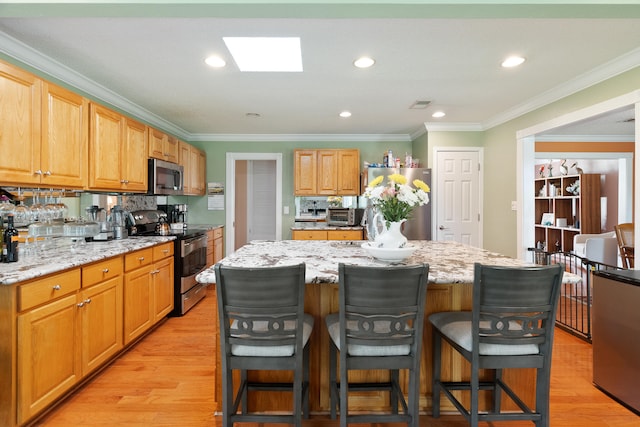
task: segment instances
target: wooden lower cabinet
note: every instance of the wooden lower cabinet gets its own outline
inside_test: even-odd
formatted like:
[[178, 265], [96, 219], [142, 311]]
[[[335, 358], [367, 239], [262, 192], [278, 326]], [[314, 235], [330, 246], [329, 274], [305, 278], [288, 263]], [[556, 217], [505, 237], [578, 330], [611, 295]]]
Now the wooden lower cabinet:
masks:
[[122, 352], [126, 345], [139, 337], [173, 310], [174, 242], [167, 242], [152, 247], [17, 284], [0, 286], [0, 403], [0, 425], [11, 427], [27, 424], [79, 384], [89, 375]]
[[208, 240], [207, 245], [207, 266], [213, 265], [219, 261], [224, 257], [223, 229], [223, 227], [219, 227], [207, 231], [207, 236]]
[[77, 305], [77, 294], [72, 294], [45, 305], [28, 311], [18, 316], [18, 357], [17, 361], [18, 373], [17, 379], [18, 393], [18, 424], [23, 423], [48, 406], [69, 389], [81, 378], [81, 362], [79, 356], [81, 347], [80, 328], [80, 318]]
[[295, 240], [363, 240], [363, 230], [324, 230], [306, 229], [304, 230], [292, 230], [292, 239]]
[[124, 343], [128, 344], [143, 334], [155, 324], [173, 310], [174, 269], [173, 262], [173, 242], [168, 242], [153, 248], [144, 249], [125, 255], [124, 300]]

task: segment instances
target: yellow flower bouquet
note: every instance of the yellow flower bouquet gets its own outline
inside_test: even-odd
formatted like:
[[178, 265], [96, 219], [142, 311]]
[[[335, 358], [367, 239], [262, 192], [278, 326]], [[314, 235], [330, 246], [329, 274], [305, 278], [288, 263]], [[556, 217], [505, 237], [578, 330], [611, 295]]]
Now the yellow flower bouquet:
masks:
[[382, 214], [386, 222], [397, 222], [409, 218], [413, 209], [418, 206], [423, 206], [429, 202], [429, 195], [430, 189], [428, 185], [421, 180], [417, 179], [412, 182], [413, 186], [409, 185], [405, 176], [398, 174], [393, 174], [388, 176], [386, 185], [381, 185], [384, 180], [384, 176], [380, 176], [370, 182], [365, 191], [364, 197], [370, 199], [372, 203]]

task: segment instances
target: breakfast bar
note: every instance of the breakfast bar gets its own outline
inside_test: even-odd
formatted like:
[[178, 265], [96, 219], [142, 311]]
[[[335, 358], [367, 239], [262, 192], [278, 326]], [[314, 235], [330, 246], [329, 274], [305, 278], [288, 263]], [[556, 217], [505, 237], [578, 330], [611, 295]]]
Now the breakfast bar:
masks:
[[[330, 406], [328, 369], [329, 365], [329, 337], [324, 326], [324, 316], [338, 311], [338, 263], [344, 263], [368, 266], [382, 266], [390, 264], [370, 257], [361, 246], [365, 242], [359, 241], [254, 241], [220, 261], [225, 265], [241, 267], [265, 267], [295, 264], [303, 261], [306, 265], [306, 280], [305, 311], [313, 315], [316, 320], [310, 346], [310, 403], [312, 413], [328, 413]], [[434, 241], [410, 241], [417, 247], [412, 256], [402, 262], [407, 264], [428, 263], [430, 267], [426, 312], [427, 316], [434, 312], [471, 309], [473, 274], [473, 264], [477, 262], [494, 265], [515, 266], [527, 265], [522, 261], [485, 250], [454, 242]], [[420, 382], [420, 411], [427, 413], [431, 411], [431, 326], [425, 319], [424, 341]], [[468, 368], [463, 360], [445, 348], [443, 374], [454, 380], [465, 378], [468, 374]], [[249, 403], [255, 408], [266, 411], [286, 411], [290, 406], [286, 396], [262, 394]], [[531, 403], [535, 394], [532, 387], [533, 371], [516, 370], [505, 372], [505, 378], [518, 389], [527, 390], [524, 394]], [[366, 403], [366, 407], [386, 408], [388, 404], [386, 393], [356, 395], [350, 401], [350, 408], [358, 410], [358, 399]], [[215, 284], [215, 274], [212, 267], [197, 275], [197, 280], [204, 283]], [[217, 410], [221, 409], [220, 381], [216, 385]], [[443, 407], [442, 411], [454, 411], [453, 407]], [[216, 372], [221, 372], [218, 359]], [[261, 372], [255, 375], [274, 375]], [[575, 280], [570, 275], [564, 280]], [[362, 379], [354, 377], [355, 382]]]

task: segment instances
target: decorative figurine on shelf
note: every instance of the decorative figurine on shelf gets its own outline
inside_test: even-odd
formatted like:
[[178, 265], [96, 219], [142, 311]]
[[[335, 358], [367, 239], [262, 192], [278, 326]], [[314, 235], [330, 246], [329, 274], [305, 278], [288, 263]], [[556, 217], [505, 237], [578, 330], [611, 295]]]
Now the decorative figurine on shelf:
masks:
[[577, 162], [574, 162], [571, 166], [571, 168], [575, 168], [578, 175], [579, 174], [583, 174], [583, 169], [578, 166], [577, 167]]
[[576, 196], [580, 194], [580, 182], [581, 181], [577, 180], [573, 182], [573, 183], [566, 187], [566, 190], [569, 194], [574, 195]]
[[554, 176], [552, 174], [552, 172], [553, 166], [551, 162], [550, 162], [547, 167], [548, 172], [547, 176], [550, 177]]
[[567, 175], [569, 170], [567, 166], [565, 165], [566, 161], [566, 159], [563, 159], [562, 158], [560, 167], [561, 171], [561, 175]]
[[541, 165], [539, 169], [539, 177], [542, 178], [544, 177], [544, 172], [545, 166], [543, 165]]

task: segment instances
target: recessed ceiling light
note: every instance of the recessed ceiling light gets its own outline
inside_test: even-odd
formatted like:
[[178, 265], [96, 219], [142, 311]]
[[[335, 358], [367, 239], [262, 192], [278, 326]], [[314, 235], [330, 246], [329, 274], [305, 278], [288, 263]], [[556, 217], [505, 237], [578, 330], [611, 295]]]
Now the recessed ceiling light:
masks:
[[221, 68], [225, 66], [226, 65], [226, 61], [220, 57], [215, 55], [211, 55], [213, 56], [210, 56], [205, 59], [205, 63], [214, 68]]
[[345, 118], [351, 117], [352, 113], [348, 111], [344, 111], [339, 114], [340, 117]]
[[302, 72], [301, 46], [299, 37], [222, 37], [239, 69], [244, 72]]
[[369, 57], [361, 57], [354, 61], [354, 65], [359, 68], [368, 68], [374, 65], [375, 64], [375, 60]]
[[509, 68], [518, 66], [525, 62], [525, 58], [518, 56], [512, 56], [507, 58], [501, 63], [502, 67]]
[[437, 111], [432, 114], [433, 119], [434, 118], [441, 118], [445, 116], [446, 114], [444, 112], [440, 111]]

